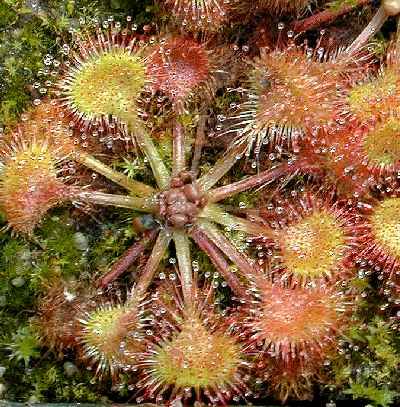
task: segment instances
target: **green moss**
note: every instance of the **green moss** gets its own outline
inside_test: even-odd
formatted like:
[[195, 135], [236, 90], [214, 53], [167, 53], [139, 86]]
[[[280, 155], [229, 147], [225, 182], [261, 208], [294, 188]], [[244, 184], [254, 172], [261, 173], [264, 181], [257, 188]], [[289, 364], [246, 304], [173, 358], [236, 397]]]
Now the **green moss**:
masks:
[[[40, 74], [41, 70], [53, 67], [44, 65], [44, 59], [47, 54], [53, 54], [58, 51], [62, 42], [66, 40], [68, 30], [83, 31], [93, 26], [94, 16], [101, 21], [118, 10], [116, 17], [120, 14], [125, 16], [129, 10], [132, 15], [137, 15], [137, 24], [149, 23], [155, 15], [158, 9], [147, 1], [123, 2], [119, 5], [114, 3], [112, 9], [110, 2], [87, 0], [69, 0], [65, 2], [60, 0], [51, 0], [44, 2], [39, 2], [39, 7], [30, 7], [28, 2], [20, 0], [3, 0], [0, 4], [0, 97], [1, 101], [0, 114], [0, 125], [12, 124], [25, 109], [29, 101], [42, 95], [31, 88], [34, 83], [43, 84], [48, 78]], [[79, 22], [85, 22], [84, 26]]]
[[104, 223], [102, 226], [101, 231], [94, 242], [91, 251], [91, 260], [94, 268], [98, 271], [106, 272], [115, 259], [123, 253], [125, 249], [131, 245], [133, 240], [137, 237], [137, 233], [131, 225], [132, 219], [135, 215], [135, 212], [121, 210], [120, 216], [113, 219], [113, 223]]
[[23, 361], [26, 368], [28, 366], [32, 359], [37, 359], [40, 355], [39, 349], [40, 345], [39, 337], [37, 333], [33, 331], [31, 327], [21, 327], [16, 333], [12, 335], [10, 342], [5, 345], [5, 349], [10, 352], [9, 359], [14, 359], [17, 361]]
[[12, 26], [16, 21], [17, 17], [17, 13], [12, 9], [11, 4], [7, 4], [6, 2], [1, 2], [0, 5], [0, 31], [5, 30], [8, 26]]
[[0, 110], [0, 123], [8, 124], [14, 122], [24, 109], [30, 99], [29, 95], [22, 90], [13, 88], [7, 88], [3, 94], [4, 99], [1, 105]]
[[229, 205], [236, 206], [240, 208], [241, 209], [252, 208], [254, 205], [254, 196], [251, 194], [247, 192], [247, 193], [242, 192], [242, 193], [237, 194], [227, 199], [226, 202]]
[[67, 376], [63, 367], [54, 364], [54, 362], [47, 361], [41, 366], [34, 369], [31, 376], [24, 379], [25, 384], [29, 386], [29, 398], [33, 397], [38, 401], [45, 401], [50, 400], [53, 402], [94, 402], [99, 400], [99, 396], [94, 387], [90, 385], [90, 373], [77, 369], [75, 373], [70, 377]]
[[131, 159], [123, 158], [123, 162], [119, 165], [117, 164], [116, 166], [121, 168], [122, 172], [130, 178], [132, 179], [136, 179], [140, 180], [142, 176], [142, 175], [148, 168], [148, 167], [142, 158], [138, 157]]
[[107, 0], [103, 3], [111, 10], [113, 14], [120, 14], [125, 17], [128, 14], [134, 16], [135, 23], [139, 26], [146, 24], [153, 23], [159, 19], [162, 18], [160, 9], [158, 5], [154, 1], [150, 0]]
[[341, 388], [344, 394], [350, 395], [354, 398], [366, 399], [375, 406], [387, 407], [393, 403], [396, 398], [400, 396], [399, 388], [400, 380], [397, 373], [400, 359], [400, 345], [398, 341], [398, 321], [389, 322], [380, 317], [376, 316], [370, 322], [362, 324], [362, 330], [358, 324], [350, 327], [346, 333], [348, 352], [346, 358], [337, 358], [333, 365], [335, 375], [336, 385]]
[[367, 399], [372, 401], [373, 405], [378, 406], [386, 407], [392, 405], [398, 395], [400, 395], [400, 392], [396, 391], [390, 390], [388, 386], [383, 386], [382, 388], [378, 388], [373, 385], [365, 385], [358, 383], [350, 382], [350, 389], [346, 390], [344, 394], [350, 394], [356, 399]]
[[39, 238], [40, 243], [44, 250], [43, 256], [43, 260], [41, 264], [46, 270], [46, 264], [51, 266], [55, 274], [59, 273], [68, 276], [74, 275], [78, 276], [89, 269], [89, 254], [87, 250], [82, 250], [76, 240], [77, 232], [76, 227], [72, 219], [65, 215], [59, 216], [55, 215], [47, 218], [41, 227]]
[[0, 46], [0, 60], [3, 61], [0, 84], [0, 95], [2, 99], [0, 114], [0, 123], [7, 124], [16, 120], [19, 114], [24, 110], [27, 103], [32, 97], [29, 93], [29, 87], [26, 82], [38, 80], [38, 70], [43, 67], [43, 56], [52, 49], [54, 42], [54, 35], [44, 29], [39, 19], [31, 17], [27, 22], [26, 18], [19, 15], [17, 19], [8, 21], [9, 25], [7, 30], [0, 32], [0, 44], [7, 44], [7, 46]]
[[156, 142], [156, 147], [159, 153], [161, 158], [166, 166], [171, 172], [172, 166], [172, 161], [173, 147], [172, 136], [171, 132], [167, 131], [165, 131]]
[[340, 10], [341, 8], [346, 7], [356, 7], [358, 2], [357, 0], [334, 0], [328, 2], [328, 7], [332, 12], [336, 12]]
[[[32, 308], [35, 294], [34, 288], [35, 284], [31, 280], [31, 275], [36, 269], [34, 262], [37, 254], [31, 250], [31, 245], [21, 240], [15, 240], [0, 232], [0, 245], [2, 249], [0, 253], [0, 295], [3, 296], [5, 303], [1, 309], [2, 315], [6, 320], [3, 325], [3, 329], [0, 329], [0, 336], [6, 336], [12, 332], [16, 332], [18, 325], [18, 320], [12, 321], [12, 317], [16, 315], [23, 310]], [[27, 315], [22, 314], [19, 319], [22, 323], [26, 321]], [[7, 320], [9, 314], [11, 321]], [[0, 319], [1, 325], [4, 319]], [[8, 323], [11, 324], [8, 330]]]

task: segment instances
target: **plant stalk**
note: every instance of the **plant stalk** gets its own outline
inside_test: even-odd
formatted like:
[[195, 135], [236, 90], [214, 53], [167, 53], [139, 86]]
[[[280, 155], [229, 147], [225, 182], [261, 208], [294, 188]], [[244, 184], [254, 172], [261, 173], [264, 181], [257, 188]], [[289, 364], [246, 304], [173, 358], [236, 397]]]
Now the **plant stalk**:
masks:
[[235, 264], [236, 264], [241, 271], [245, 276], [253, 276], [256, 271], [254, 267], [244, 255], [240, 254], [237, 250], [222, 234], [213, 224], [205, 220], [199, 220], [197, 223], [199, 230], [207, 236], [213, 243], [217, 247]]
[[384, 4], [384, 0], [374, 16], [369, 23], [360, 34], [352, 43], [346, 50], [346, 54], [354, 54], [367, 44], [370, 39], [376, 34], [385, 22], [389, 15], [386, 10]]
[[114, 170], [105, 164], [88, 154], [84, 153], [80, 153], [80, 154], [73, 158], [83, 165], [93, 170], [107, 178], [117, 184], [125, 188], [129, 191], [135, 195], [146, 197], [149, 197], [155, 194], [154, 188], [143, 183], [129, 178], [119, 172]]
[[149, 213], [156, 213], [158, 208], [157, 204], [154, 199], [150, 198], [130, 197], [132, 196], [119, 195], [104, 193], [96, 191], [86, 190], [74, 190], [74, 198], [86, 202], [103, 205], [109, 205], [137, 210], [138, 211]]
[[122, 274], [126, 271], [139, 256], [144, 250], [149, 241], [153, 240], [156, 236], [159, 230], [152, 230], [145, 233], [143, 237], [138, 241], [131, 245], [123, 254], [112, 266], [109, 272], [107, 272], [104, 276], [100, 278], [96, 284], [97, 288], [104, 288], [113, 282]]
[[178, 230], [173, 232], [173, 238], [175, 245], [176, 255], [178, 262], [181, 279], [182, 289], [185, 306], [186, 305], [190, 310], [193, 306], [193, 297], [192, 293], [194, 281], [193, 280], [193, 274], [191, 258], [189, 240], [185, 233]]
[[163, 231], [160, 231], [151, 253], [141, 275], [139, 277], [136, 286], [136, 290], [140, 296], [140, 294], [145, 294], [153, 279], [155, 273], [163, 256], [168, 247], [171, 238], [168, 234]]
[[266, 227], [239, 217], [230, 214], [222, 209], [218, 206], [213, 204], [209, 204], [199, 213], [198, 217], [208, 219], [232, 229], [233, 230], [239, 230], [244, 232], [249, 235], [258, 235], [269, 236], [271, 235], [270, 230]]
[[170, 175], [159, 153], [152, 140], [146, 132], [145, 130], [139, 130], [135, 132], [135, 138], [141, 150], [145, 154], [149, 161], [154, 176], [157, 184], [160, 189], [168, 189], [170, 182]]
[[211, 169], [207, 173], [197, 180], [197, 186], [200, 191], [204, 193], [213, 187], [233, 166], [238, 160], [238, 156], [241, 156], [244, 152], [245, 148], [245, 144], [243, 144], [231, 149], [229, 152], [219, 159]]
[[282, 176], [292, 173], [299, 168], [299, 165], [295, 163], [289, 165], [285, 163], [277, 166], [277, 167], [267, 170], [237, 182], [208, 191], [207, 198], [209, 203], [214, 203], [235, 195], [245, 190], [269, 183]]
[[184, 129], [182, 123], [176, 121], [174, 125], [173, 142], [173, 176], [177, 176], [181, 171], [185, 169], [185, 138]]
[[196, 136], [191, 166], [191, 172], [195, 178], [198, 172], [200, 163], [201, 153], [205, 138], [205, 133], [206, 115], [201, 112], [196, 131]]
[[246, 299], [248, 295], [246, 291], [240, 281], [229, 268], [229, 266], [221, 252], [207, 236], [198, 229], [194, 228], [191, 232], [191, 236], [192, 238], [200, 248], [203, 251], [207, 254], [216, 268], [225, 280], [234, 293], [240, 298]]
[[356, 8], [372, 3], [373, 0], [359, 0], [353, 5], [346, 5], [342, 6], [337, 10], [327, 9], [303, 19], [295, 22], [291, 25], [290, 29], [297, 33], [306, 31], [312, 29], [321, 25], [329, 23], [333, 21], [338, 17], [342, 15], [346, 14], [352, 11]]

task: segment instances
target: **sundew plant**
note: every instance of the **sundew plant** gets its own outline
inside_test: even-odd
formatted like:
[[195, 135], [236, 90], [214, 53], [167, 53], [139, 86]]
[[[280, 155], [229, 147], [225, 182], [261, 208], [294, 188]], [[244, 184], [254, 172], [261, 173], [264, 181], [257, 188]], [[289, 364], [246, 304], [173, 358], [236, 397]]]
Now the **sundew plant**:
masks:
[[316, 399], [318, 403], [348, 403], [354, 398], [379, 407], [399, 402], [400, 208], [400, 40], [396, 26], [400, 1], [177, 0], [89, 2], [84, 0], [44, 1], [1, 0], [0, 7], [0, 97], [0, 215], [0, 399], [31, 402], [130, 402], [172, 406], [282, 403]]

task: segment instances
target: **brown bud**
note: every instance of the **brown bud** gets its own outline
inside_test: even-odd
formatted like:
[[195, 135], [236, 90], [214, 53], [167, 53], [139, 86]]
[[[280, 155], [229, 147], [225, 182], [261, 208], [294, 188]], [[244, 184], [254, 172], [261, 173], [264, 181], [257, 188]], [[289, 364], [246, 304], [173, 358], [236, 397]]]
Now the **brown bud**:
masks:
[[200, 197], [197, 188], [192, 184], [187, 184], [183, 186], [183, 191], [185, 195], [189, 201], [194, 202], [198, 201]]
[[189, 219], [188, 218], [186, 215], [178, 213], [179, 214], [174, 214], [169, 217], [169, 219], [173, 226], [180, 228], [185, 226], [188, 222]]
[[171, 180], [170, 184], [171, 188], [178, 188], [182, 186], [183, 184], [183, 180], [182, 182], [181, 178], [177, 177], [173, 177]]
[[199, 205], [198, 204], [199, 208], [204, 208], [207, 204], [207, 198], [204, 196], [203, 196], [200, 198]]
[[180, 175], [180, 179], [186, 184], [191, 183], [193, 178], [192, 179], [192, 175], [189, 170], [184, 170], [182, 171], [181, 171], [179, 175]]
[[187, 201], [186, 197], [182, 191], [178, 189], [172, 189], [165, 194], [166, 201], [168, 205], [171, 205], [175, 203], [180, 202], [182, 203]]

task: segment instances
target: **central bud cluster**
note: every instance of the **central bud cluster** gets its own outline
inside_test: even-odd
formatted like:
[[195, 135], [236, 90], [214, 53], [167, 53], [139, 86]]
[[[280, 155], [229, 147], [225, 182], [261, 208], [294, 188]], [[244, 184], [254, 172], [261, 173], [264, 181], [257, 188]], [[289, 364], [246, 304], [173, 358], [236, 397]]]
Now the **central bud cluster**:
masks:
[[205, 198], [201, 195], [195, 184], [192, 176], [190, 172], [186, 170], [182, 170], [179, 175], [172, 178], [170, 184], [170, 189], [160, 193], [158, 196], [158, 218], [168, 227], [181, 228], [192, 225], [197, 219], [197, 215], [200, 211], [205, 206], [206, 202]]

